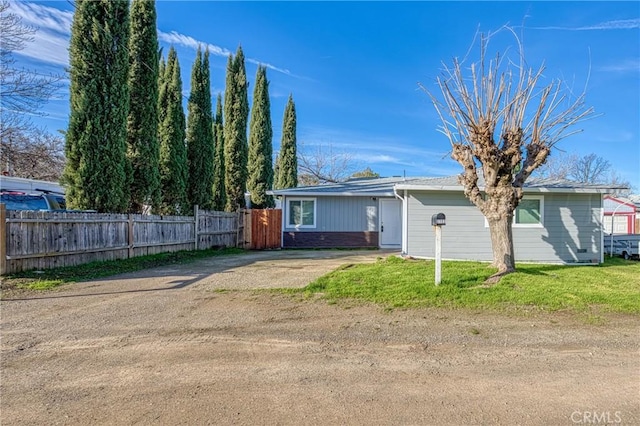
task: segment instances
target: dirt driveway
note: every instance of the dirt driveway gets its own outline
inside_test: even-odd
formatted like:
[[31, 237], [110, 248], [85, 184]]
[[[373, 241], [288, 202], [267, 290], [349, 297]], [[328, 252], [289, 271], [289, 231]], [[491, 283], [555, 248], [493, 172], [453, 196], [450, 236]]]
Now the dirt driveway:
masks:
[[640, 424], [640, 392], [639, 321], [637, 317], [607, 316], [604, 324], [585, 324], [584, 319], [560, 313], [516, 317], [458, 310], [422, 309], [386, 311], [376, 306], [346, 302], [331, 305], [321, 299], [310, 300], [255, 289], [300, 286], [341, 264], [370, 261], [388, 253], [372, 252], [258, 252], [203, 260], [193, 264], [161, 268], [90, 282], [73, 284], [56, 291], [1, 301], [1, 424], [296, 424], [409, 424], [442, 425], [491, 424], [516, 425]]

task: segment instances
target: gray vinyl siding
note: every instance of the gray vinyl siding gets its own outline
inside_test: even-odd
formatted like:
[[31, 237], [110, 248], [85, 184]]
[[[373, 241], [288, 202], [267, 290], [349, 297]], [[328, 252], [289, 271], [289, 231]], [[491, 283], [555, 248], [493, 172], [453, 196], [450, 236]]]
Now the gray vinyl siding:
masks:
[[[316, 198], [316, 228], [300, 228], [290, 227], [285, 223], [284, 231], [307, 232], [350, 232], [377, 231], [378, 225], [378, 198], [370, 197], [346, 196], [320, 196], [316, 197], [300, 197], [305, 199]], [[282, 209], [287, 209], [286, 199]], [[299, 197], [286, 197], [289, 199], [294, 199]]]
[[[601, 198], [599, 194], [558, 194], [544, 193], [544, 228], [513, 228], [515, 255], [517, 261], [527, 261], [556, 263], [599, 262], [601, 250], [601, 229], [600, 218]], [[475, 260], [490, 261], [492, 257], [490, 235], [483, 216], [460, 192], [442, 192], [410, 191], [408, 201], [407, 255], [431, 258], [435, 256], [434, 235], [430, 222], [432, 215], [440, 212], [445, 213], [447, 220], [442, 232], [442, 256], [446, 259]], [[578, 250], [587, 250], [580, 254]]]

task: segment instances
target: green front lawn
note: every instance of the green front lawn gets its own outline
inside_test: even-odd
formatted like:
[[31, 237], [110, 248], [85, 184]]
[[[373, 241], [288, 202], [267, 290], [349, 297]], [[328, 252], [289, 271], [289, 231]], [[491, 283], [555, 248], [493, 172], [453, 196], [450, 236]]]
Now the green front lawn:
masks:
[[518, 272], [506, 276], [497, 284], [491, 287], [483, 287], [483, 282], [496, 271], [485, 263], [471, 262], [442, 262], [442, 284], [434, 286], [435, 262], [424, 260], [406, 260], [396, 257], [390, 257], [373, 264], [347, 265], [320, 278], [300, 291], [310, 296], [319, 294], [332, 301], [343, 298], [370, 301], [390, 308], [431, 306], [444, 307], [460, 307], [509, 311], [528, 311], [532, 309], [555, 311], [562, 310], [585, 312], [591, 310], [640, 314], [640, 263], [618, 259], [607, 259], [603, 265], [576, 266], [521, 264], [517, 265]]

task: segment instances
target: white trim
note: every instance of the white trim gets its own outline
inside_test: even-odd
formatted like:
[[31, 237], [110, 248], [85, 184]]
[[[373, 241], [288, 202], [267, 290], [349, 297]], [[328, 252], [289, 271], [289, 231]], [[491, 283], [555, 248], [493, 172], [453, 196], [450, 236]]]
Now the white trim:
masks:
[[[515, 222], [516, 218], [515, 210], [514, 209], [512, 223], [512, 228], [544, 228], [544, 195], [524, 195], [522, 200], [531, 199], [536, 199], [540, 201], [540, 219], [539, 223], [527, 224], [519, 224]], [[484, 227], [488, 229], [489, 225], [487, 219], [483, 215], [484, 219]]]
[[394, 194], [396, 198], [402, 201], [401, 220], [402, 220], [401, 237], [401, 254], [406, 255], [408, 251], [408, 194], [407, 190], [403, 190], [403, 195], [400, 195], [394, 187]]
[[408, 228], [409, 222], [408, 217], [409, 213], [408, 208], [409, 206], [408, 191], [404, 189], [403, 204], [403, 229], [402, 248], [402, 252], [406, 254], [408, 253]]
[[[285, 205], [285, 217], [286, 215], [285, 224], [285, 229], [299, 229], [303, 228], [308, 229], [313, 229], [317, 227], [317, 199], [309, 197], [287, 197]], [[313, 201], [313, 225], [290, 225], [290, 203], [293, 201]], [[302, 202], [301, 207], [302, 209]]]
[[284, 236], [285, 232], [283, 231], [286, 229], [286, 204], [287, 206], [286, 201], [287, 197], [286, 196], [282, 196], [281, 204], [280, 208], [285, 210], [284, 210], [282, 215], [281, 216], [281, 243], [280, 247], [284, 249]]
[[[611, 193], [615, 188], [564, 188], [542, 187], [525, 187], [522, 188], [525, 193], [581, 193], [604, 194]], [[461, 186], [456, 186], [454, 185], [448, 186], [426, 185], [412, 184], [396, 184], [394, 188], [401, 190], [437, 191], [444, 191], [463, 192], [464, 188]], [[484, 191], [484, 187], [479, 187], [480, 191]]]
[[[601, 200], [600, 216], [600, 264], [604, 263], [604, 222], [605, 216], [604, 201], [605, 195], [601, 195], [601, 196], [600, 202]], [[613, 252], [613, 246], [609, 249]]]
[[[403, 202], [401, 198], [397, 197], [391, 198], [386, 197], [378, 199], [378, 226], [379, 248], [384, 249], [394, 248], [396, 249], [402, 246], [403, 231], [402, 224], [403, 212], [403, 208], [402, 204]], [[381, 223], [383, 218], [382, 215], [382, 206], [383, 202], [392, 202], [401, 203], [400, 207], [401, 209], [400, 214], [401, 218], [400, 240], [400, 244], [382, 244], [382, 225]]]
[[353, 191], [344, 191], [338, 192], [334, 191], [330, 192], [320, 191], [293, 191], [289, 192], [279, 191], [273, 191], [271, 195], [277, 196], [300, 197], [334, 196], [347, 196], [370, 197], [393, 197], [394, 195], [393, 189], [388, 191], [369, 192]]
[[544, 196], [540, 195], [533, 196], [529, 195], [524, 195], [521, 201], [524, 200], [539, 200], [540, 219], [538, 223], [528, 224], [530, 223], [522, 224], [516, 223], [516, 212], [514, 209], [514, 213], [512, 227], [515, 228], [544, 228]]

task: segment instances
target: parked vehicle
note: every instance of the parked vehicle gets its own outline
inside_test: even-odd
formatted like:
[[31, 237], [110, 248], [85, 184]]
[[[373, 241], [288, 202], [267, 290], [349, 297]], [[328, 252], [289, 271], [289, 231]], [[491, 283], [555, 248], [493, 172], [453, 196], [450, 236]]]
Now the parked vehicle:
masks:
[[[625, 259], [633, 259], [631, 258], [638, 259], [640, 256], [640, 247], [638, 242], [628, 241], [622, 241], [623, 246], [619, 253], [619, 255]], [[618, 250], [613, 253], [618, 254]]]
[[27, 194], [19, 192], [4, 192], [0, 194], [0, 202], [5, 204], [7, 210], [27, 210], [50, 211], [59, 211], [67, 209], [64, 196], [50, 193], [34, 194]]
[[625, 259], [640, 259], [640, 235], [634, 234], [629, 234], [627, 235], [613, 235], [613, 249], [611, 249], [611, 239], [610, 235], [605, 235], [604, 240], [604, 251], [610, 255], [623, 257]]

